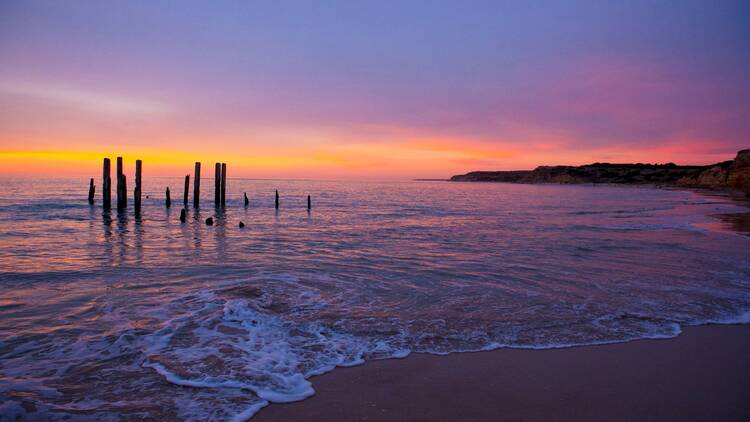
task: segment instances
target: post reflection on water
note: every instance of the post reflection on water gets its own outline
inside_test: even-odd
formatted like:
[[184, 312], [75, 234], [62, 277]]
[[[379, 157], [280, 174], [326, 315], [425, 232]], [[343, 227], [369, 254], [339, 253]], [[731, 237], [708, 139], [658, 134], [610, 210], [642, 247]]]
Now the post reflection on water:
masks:
[[192, 230], [192, 235], [194, 251], [194, 256], [199, 257], [202, 245], [202, 234], [201, 232], [203, 219], [199, 208], [191, 210], [186, 209], [187, 213], [188, 213], [186, 223], [184, 224], [188, 224]]
[[114, 264], [120, 266], [124, 265], [127, 261], [128, 256], [128, 238], [129, 230], [128, 226], [129, 218], [127, 209], [116, 210], [117, 221], [115, 234], [116, 234], [115, 248], [113, 257]]
[[216, 250], [216, 255], [219, 262], [225, 262], [227, 259], [227, 241], [226, 237], [227, 233], [227, 215], [224, 209], [217, 207], [213, 216], [214, 219], [213, 232]]
[[[177, 212], [167, 208], [161, 210], [144, 207], [140, 215], [133, 215], [130, 209], [115, 211], [106, 210], [101, 212], [101, 222], [103, 230], [102, 247], [105, 252], [104, 260], [114, 266], [137, 265], [160, 260], [159, 256], [178, 251], [184, 259], [202, 260], [210, 258], [216, 262], [223, 262], [230, 258], [228, 238], [240, 235], [234, 233], [230, 236], [228, 232], [238, 227], [239, 221], [249, 215], [248, 210], [244, 209], [235, 212], [220, 208], [212, 209], [188, 208], [186, 223], [180, 223]], [[211, 216], [215, 222], [210, 227], [204, 221]], [[273, 217], [268, 216], [278, 222], [278, 213]], [[210, 245], [210, 249], [203, 248]]]
[[134, 217], [134, 222], [132, 231], [133, 235], [134, 257], [135, 264], [143, 264], [143, 243], [144, 221], [140, 214]]
[[103, 210], [101, 214], [102, 218], [103, 239], [104, 241], [102, 244], [104, 251], [103, 256], [105, 263], [109, 266], [115, 265], [113, 258], [114, 254], [114, 250], [112, 242], [113, 235], [112, 226], [112, 221], [111, 210]]

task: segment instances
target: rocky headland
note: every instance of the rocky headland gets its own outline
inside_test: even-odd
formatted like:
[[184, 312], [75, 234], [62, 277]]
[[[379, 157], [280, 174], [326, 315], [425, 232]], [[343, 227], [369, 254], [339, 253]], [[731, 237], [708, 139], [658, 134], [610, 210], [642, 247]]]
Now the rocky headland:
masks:
[[507, 171], [477, 171], [451, 177], [450, 181], [525, 183], [595, 184], [650, 184], [654, 185], [742, 191], [750, 196], [750, 148], [738, 152], [734, 159], [711, 165], [701, 166], [685, 166], [672, 163], [664, 164], [628, 164], [596, 163], [579, 166], [540, 166], [533, 170]]

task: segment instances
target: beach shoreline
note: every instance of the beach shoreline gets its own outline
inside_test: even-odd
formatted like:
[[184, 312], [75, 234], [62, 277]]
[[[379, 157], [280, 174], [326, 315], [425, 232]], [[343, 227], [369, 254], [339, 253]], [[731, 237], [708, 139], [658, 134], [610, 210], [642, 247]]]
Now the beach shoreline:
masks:
[[750, 350], [750, 325], [707, 325], [684, 328], [683, 334], [671, 339], [649, 339], [610, 344], [539, 350], [506, 348], [483, 352], [455, 353], [443, 356], [414, 353], [407, 358], [370, 361], [360, 366], [341, 368], [311, 379], [317, 393], [312, 397], [300, 402], [269, 405], [253, 417], [253, 421], [324, 420], [361, 421], [419, 421], [574, 420], [578, 421], [621, 420], [742, 421], [750, 418], [750, 363], [746, 359]]
[[[457, 352], [446, 355], [415, 353], [406, 357], [369, 361], [360, 366], [341, 368], [310, 379], [317, 394], [300, 402], [269, 405], [253, 417], [253, 421], [316, 420], [407, 421], [584, 420], [655, 420], [707, 421], [712, 420], [739, 421], [750, 420], [750, 387], [750, 364], [741, 362], [750, 350], [750, 324], [709, 324], [684, 327], [677, 337], [658, 339], [639, 339], [622, 342], [543, 349], [503, 348], [489, 351]], [[686, 191], [710, 197], [722, 197], [741, 207], [750, 208], [750, 201], [731, 190], [649, 185], [607, 185]], [[705, 215], [722, 225], [724, 230], [750, 235], [750, 212]], [[566, 380], [563, 368], [585, 367], [585, 370]], [[518, 390], [498, 382], [504, 377], [519, 384]], [[480, 379], [485, 369], [487, 376], [499, 380], [485, 384]], [[614, 359], [618, 365], [607, 369], [604, 365]], [[707, 363], [717, 371], [713, 373], [701, 366]], [[681, 363], [669, 362], [669, 355], [674, 355]], [[504, 363], [522, 364], [515, 367], [503, 367]], [[549, 369], [551, 377], [545, 382], [545, 372]]]

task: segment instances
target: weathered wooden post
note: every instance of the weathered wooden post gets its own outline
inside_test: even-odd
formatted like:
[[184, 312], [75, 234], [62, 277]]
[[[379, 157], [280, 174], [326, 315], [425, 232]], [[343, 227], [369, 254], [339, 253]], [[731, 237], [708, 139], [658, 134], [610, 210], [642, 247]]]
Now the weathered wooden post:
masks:
[[94, 182], [94, 178], [90, 178], [90, 183], [88, 195], [88, 200], [89, 204], [93, 204], [94, 202], [95, 189]]
[[278, 209], [279, 209], [279, 194], [277, 189], [275, 192], [275, 208]]
[[195, 163], [194, 178], [194, 185], [193, 202], [194, 208], [199, 208], [200, 184], [200, 171], [201, 165], [200, 161]]
[[244, 204], [246, 208], [249, 204], [249, 200], [247, 196], [246, 192], [244, 192]]
[[111, 188], [110, 165], [110, 158], [104, 158], [103, 161], [102, 186], [102, 203], [103, 209], [108, 210], [111, 208]]
[[187, 207], [188, 203], [189, 185], [189, 181], [190, 177], [189, 175], [185, 175], [184, 192], [183, 200], [184, 204], [184, 207]]
[[170, 190], [168, 186], [166, 189], [166, 207], [169, 208], [171, 207], [171, 203]]
[[221, 204], [222, 208], [225, 207], [226, 197], [226, 173], [227, 169], [226, 167], [226, 163], [222, 163], [221, 166]]
[[134, 201], [134, 208], [136, 214], [140, 214], [141, 208], [142, 184], [142, 160], [136, 160], [135, 178]]
[[310, 211], [311, 209], [311, 197], [309, 194], [307, 197], [307, 210]]
[[215, 165], [215, 207], [219, 208], [221, 200], [221, 164], [217, 162]]
[[122, 157], [117, 157], [116, 167], [117, 185], [117, 209], [119, 210], [125, 208], [127, 203], [126, 196], [125, 181], [123, 171], [123, 161]]
[[186, 209], [184, 208], [182, 209], [181, 210], [180, 217], [180, 221], [183, 223], [187, 222], [186, 221]]

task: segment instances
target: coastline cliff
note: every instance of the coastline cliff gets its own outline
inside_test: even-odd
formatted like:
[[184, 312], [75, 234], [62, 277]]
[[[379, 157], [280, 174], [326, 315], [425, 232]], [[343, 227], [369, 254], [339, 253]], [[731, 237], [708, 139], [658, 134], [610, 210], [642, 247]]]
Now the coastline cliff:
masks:
[[664, 164], [626, 164], [596, 163], [579, 166], [540, 166], [533, 170], [507, 171], [476, 171], [451, 177], [450, 181], [525, 183], [595, 184], [600, 183], [625, 184], [651, 184], [714, 189], [733, 189], [750, 193], [750, 148], [738, 152], [735, 159], [707, 166], [683, 166], [672, 163]]

